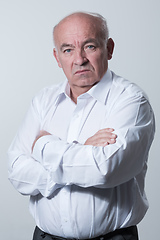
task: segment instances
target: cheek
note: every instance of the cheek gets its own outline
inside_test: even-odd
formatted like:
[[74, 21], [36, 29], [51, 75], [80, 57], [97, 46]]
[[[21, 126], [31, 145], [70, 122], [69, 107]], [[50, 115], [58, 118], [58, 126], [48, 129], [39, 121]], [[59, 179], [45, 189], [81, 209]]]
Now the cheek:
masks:
[[101, 51], [101, 53], [100, 51], [97, 55], [96, 53], [96, 56], [90, 57], [90, 62], [94, 68], [95, 70], [100, 71], [102, 69], [103, 69], [107, 62], [107, 57], [106, 53], [105, 53]]
[[66, 60], [66, 61], [61, 62], [61, 68], [62, 68], [64, 73], [67, 75], [71, 75], [72, 72], [71, 65], [69, 62], [69, 61]]
[[100, 72], [103, 71], [104, 67], [104, 61], [101, 60], [103, 59], [99, 59], [93, 62], [93, 64], [94, 68], [96, 72]]
[[63, 69], [64, 69], [66, 68], [66, 70], [69, 65], [69, 61], [70, 62], [68, 58], [65, 57], [61, 54], [59, 54], [59, 66]]
[[94, 65], [95, 70], [96, 74], [97, 75], [101, 77], [102, 77], [102, 76], [107, 70], [108, 66], [108, 62], [106, 56], [105, 59], [103, 55], [102, 58], [95, 62]]

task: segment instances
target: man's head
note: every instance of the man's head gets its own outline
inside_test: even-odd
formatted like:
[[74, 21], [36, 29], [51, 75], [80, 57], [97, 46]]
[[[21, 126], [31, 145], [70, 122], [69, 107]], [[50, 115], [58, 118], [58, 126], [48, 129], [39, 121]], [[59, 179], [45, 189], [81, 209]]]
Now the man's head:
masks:
[[113, 50], [114, 46], [113, 40], [108, 38], [108, 29], [105, 21], [101, 15], [91, 14], [80, 12], [74, 13], [61, 20], [59, 24], [54, 28], [54, 43], [55, 41], [54, 55], [59, 65], [63, 70], [67, 78], [71, 88], [71, 91], [76, 94], [79, 95], [87, 91], [94, 85], [99, 82], [107, 70], [108, 66], [108, 62], [112, 57]]

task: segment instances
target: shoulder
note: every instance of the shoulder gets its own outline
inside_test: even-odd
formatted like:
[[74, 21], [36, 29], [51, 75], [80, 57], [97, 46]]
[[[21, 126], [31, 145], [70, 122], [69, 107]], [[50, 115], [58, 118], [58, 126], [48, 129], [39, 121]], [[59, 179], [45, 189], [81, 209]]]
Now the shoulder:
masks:
[[145, 92], [137, 85], [124, 78], [117, 75], [113, 72], [112, 73], [112, 82], [109, 93], [106, 103], [107, 111], [110, 115], [111, 111], [113, 113], [119, 111], [123, 112], [124, 110], [129, 113], [130, 115], [132, 110], [132, 114], [137, 114], [137, 112], [141, 109], [146, 112], [152, 112], [152, 108], [150, 104], [149, 100]]
[[61, 83], [49, 86], [46, 87], [41, 90], [36, 94], [35, 98], [40, 98], [38, 99], [45, 98], [49, 98], [54, 97], [58, 95], [60, 90], [61, 90], [62, 85], [63, 87], [64, 82], [61, 82]]
[[50, 86], [48, 86], [38, 92], [34, 97], [32, 101], [39, 104], [47, 105], [47, 104], [52, 102], [53, 103], [56, 99], [59, 94], [61, 89], [64, 84], [64, 82], [61, 82], [61, 83]]
[[33, 98], [31, 102], [31, 107], [38, 116], [41, 116], [41, 118], [48, 112], [51, 110], [53, 110], [56, 105], [56, 100], [57, 100], [60, 93], [65, 86], [66, 82], [63, 82], [61, 83], [46, 87], [37, 93]]
[[112, 84], [108, 98], [107, 105], [107, 117], [110, 116], [114, 116], [115, 125], [117, 124], [117, 120], [118, 118], [118, 122], [122, 121], [122, 125], [127, 123], [127, 121], [129, 126], [132, 122], [132, 125], [149, 124], [151, 127], [154, 126], [154, 113], [150, 103], [146, 94], [140, 87], [126, 79], [122, 77], [118, 76], [112, 72]]
[[112, 76], [113, 82], [111, 88], [111, 92], [114, 96], [116, 94], [118, 96], [124, 98], [136, 97], [139, 98], [146, 98], [144, 99], [148, 100], [148, 97], [146, 93], [136, 84], [122, 77], [117, 75], [113, 72], [112, 71]]

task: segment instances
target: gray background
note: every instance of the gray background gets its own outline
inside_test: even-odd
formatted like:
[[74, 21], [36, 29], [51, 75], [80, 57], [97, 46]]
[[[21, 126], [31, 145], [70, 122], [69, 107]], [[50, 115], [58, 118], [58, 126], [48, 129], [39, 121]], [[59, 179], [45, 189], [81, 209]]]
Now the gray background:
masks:
[[159, 60], [160, 56], [160, 50], [159, 46], [160, 40], [160, 0], [136, 0], [132, 1], [128, 0], [101, 0], [97, 1], [91, 0], [80, 0], [82, 1], [64, 0], [0, 0], [0, 137], [0, 158], [1, 162], [0, 171], [0, 238], [7, 240], [30, 240], [35, 225], [33, 220], [28, 211], [28, 197], [21, 196], [11, 185], [7, 179], [7, 157], [6, 152], [27, 110], [33, 96], [42, 88], [62, 80], [63, 74], [57, 65], [52, 55], [53, 44], [52, 41], [52, 27], [63, 17], [74, 11], [81, 10], [94, 12], [98, 12], [107, 18], [110, 31], [110, 36], [115, 40], [115, 51], [112, 59], [109, 63], [109, 67], [118, 74], [136, 83], [147, 92], [156, 115], [157, 129], [155, 140], [150, 152], [148, 173], [146, 181], [146, 190], [150, 204], [150, 208], [145, 218], [139, 225], [140, 240], [145, 240], [158, 239], [159, 233], [160, 196], [159, 191], [159, 173], [160, 165], [158, 147], [158, 142], [160, 142], [159, 131], [159, 123], [160, 119], [159, 104], [160, 98], [159, 94], [160, 68]]

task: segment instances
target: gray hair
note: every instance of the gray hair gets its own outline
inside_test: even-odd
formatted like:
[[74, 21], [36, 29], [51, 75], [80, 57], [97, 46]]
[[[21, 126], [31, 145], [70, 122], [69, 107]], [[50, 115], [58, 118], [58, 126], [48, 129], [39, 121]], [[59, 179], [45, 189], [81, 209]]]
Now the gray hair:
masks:
[[102, 34], [102, 38], [107, 42], [107, 41], [109, 37], [109, 31], [106, 20], [103, 16], [97, 13], [87, 12], [75, 12], [65, 17], [56, 25], [55, 26], [53, 29], [53, 40], [55, 45], [55, 30], [58, 25], [64, 20], [69, 17], [73, 15], [78, 15], [82, 14], [88, 16], [86, 15], [94, 17], [100, 22], [100, 26], [99, 26], [101, 34]]
[[100, 25], [101, 31], [106, 41], [108, 40], [109, 36], [109, 31], [106, 19], [101, 15], [102, 14], [87, 12], [89, 13], [85, 13], [96, 18], [101, 22], [101, 27]]

